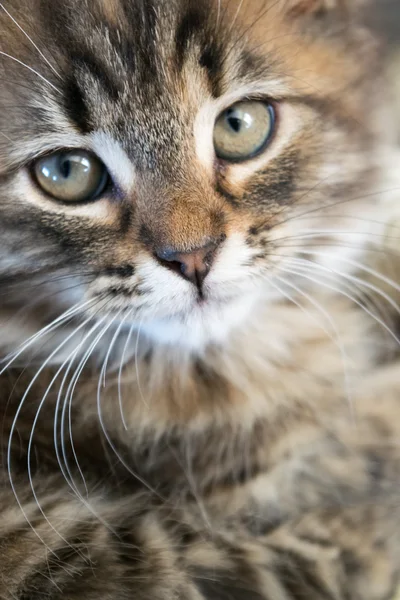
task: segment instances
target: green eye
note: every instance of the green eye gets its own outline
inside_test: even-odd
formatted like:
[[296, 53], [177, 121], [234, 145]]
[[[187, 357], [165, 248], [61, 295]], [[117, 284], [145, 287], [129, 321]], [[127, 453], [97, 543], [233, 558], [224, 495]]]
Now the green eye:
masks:
[[105, 188], [108, 181], [108, 173], [101, 161], [93, 155], [83, 150], [72, 150], [70, 151], [61, 151], [41, 158], [33, 165], [33, 172], [38, 185], [47, 193], [55, 199], [66, 202], [85, 202], [95, 199]]
[[275, 128], [275, 112], [273, 106], [261, 101], [241, 101], [226, 109], [217, 119], [214, 130], [214, 145], [217, 156], [222, 159], [234, 162], [244, 161], [254, 157], [264, 149], [270, 140]]

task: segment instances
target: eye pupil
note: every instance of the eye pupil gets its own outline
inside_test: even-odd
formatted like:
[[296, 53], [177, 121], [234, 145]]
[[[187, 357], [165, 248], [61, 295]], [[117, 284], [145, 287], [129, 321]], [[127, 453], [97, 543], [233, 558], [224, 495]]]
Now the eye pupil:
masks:
[[71, 172], [71, 161], [67, 159], [63, 159], [65, 160], [61, 160], [60, 165], [60, 172], [62, 176], [66, 179], [70, 176]]
[[243, 121], [240, 118], [232, 116], [228, 116], [227, 120], [230, 126], [235, 133], [239, 133], [242, 128]]

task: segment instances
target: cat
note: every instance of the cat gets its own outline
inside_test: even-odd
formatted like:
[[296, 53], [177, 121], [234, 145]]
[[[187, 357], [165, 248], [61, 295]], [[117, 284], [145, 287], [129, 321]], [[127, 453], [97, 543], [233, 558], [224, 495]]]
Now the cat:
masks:
[[400, 580], [400, 371], [398, 346], [399, 283], [394, 215], [399, 186], [396, 182], [397, 146], [385, 92], [380, 43], [364, 24], [361, 0], [3, 0], [0, 4], [0, 346], [1, 350], [0, 599], [193, 600], [380, 600], [393, 598]]

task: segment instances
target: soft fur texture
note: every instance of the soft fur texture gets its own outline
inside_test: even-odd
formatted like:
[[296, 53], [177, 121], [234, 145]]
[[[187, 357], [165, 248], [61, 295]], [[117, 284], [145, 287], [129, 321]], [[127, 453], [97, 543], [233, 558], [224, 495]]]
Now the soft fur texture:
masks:
[[[4, 0], [0, 5], [0, 219], [1, 349], [5, 357], [1, 374], [3, 468], [0, 475], [0, 598], [26, 600], [49, 598], [121, 599], [380, 600], [392, 597], [398, 582], [400, 565], [400, 371], [398, 362], [399, 264], [396, 254], [396, 198], [398, 194], [396, 140], [384, 96], [378, 44], [363, 26], [358, 0]], [[98, 201], [78, 204], [58, 203], [41, 192], [30, 176], [34, 159], [60, 148], [85, 148], [100, 156], [114, 181]], [[272, 100], [278, 115], [274, 139], [261, 155], [242, 164], [227, 164], [214, 156], [212, 131], [219, 112], [237, 101], [248, 97]], [[154, 257], [165, 246], [183, 254], [211, 240], [218, 248], [200, 297], [195, 286]]]

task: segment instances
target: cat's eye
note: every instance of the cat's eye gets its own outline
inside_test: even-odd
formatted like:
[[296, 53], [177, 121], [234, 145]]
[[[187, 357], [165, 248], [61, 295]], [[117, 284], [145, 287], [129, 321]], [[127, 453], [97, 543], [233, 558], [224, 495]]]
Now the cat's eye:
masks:
[[255, 101], [242, 101], [233, 105], [220, 114], [216, 122], [214, 130], [214, 146], [217, 157], [227, 161], [238, 162], [251, 159], [263, 151], [271, 139], [275, 125], [275, 111], [272, 105], [266, 102], [253, 100]]
[[84, 150], [78, 150], [61, 151], [39, 158], [33, 166], [33, 173], [37, 183], [44, 191], [55, 199], [65, 202], [85, 202], [96, 199], [104, 190], [108, 181], [108, 173], [102, 162], [94, 155]]

